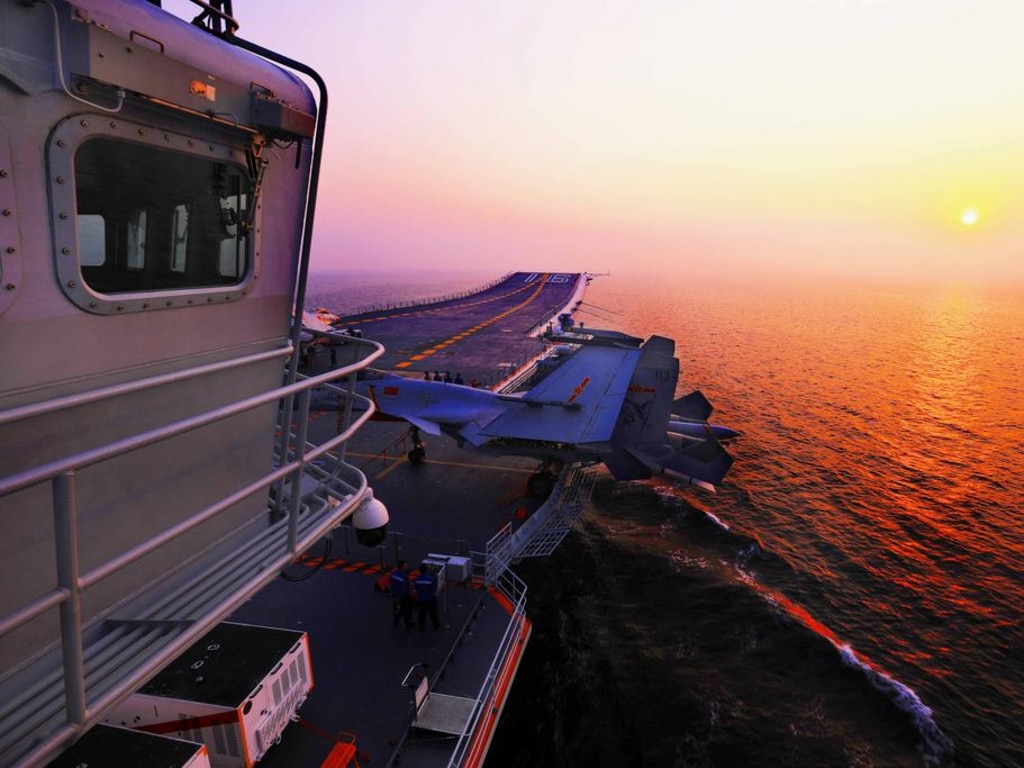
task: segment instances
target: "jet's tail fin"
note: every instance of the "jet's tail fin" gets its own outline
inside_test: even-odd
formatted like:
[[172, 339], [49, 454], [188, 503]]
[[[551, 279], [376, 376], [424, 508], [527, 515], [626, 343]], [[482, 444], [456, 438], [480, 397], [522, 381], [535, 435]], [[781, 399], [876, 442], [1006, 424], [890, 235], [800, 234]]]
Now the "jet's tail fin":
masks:
[[639, 479], [662, 473], [679, 480], [712, 490], [724, 478], [734, 460], [717, 441], [711, 430], [699, 435], [685, 444], [681, 449], [671, 444], [668, 427], [676, 414], [680, 428], [699, 422], [702, 429], [713, 408], [701, 392], [697, 391], [673, 400], [680, 365], [674, 355], [675, 347], [673, 340], [655, 336], [645, 343], [626, 396], [612, 442], [610, 454], [604, 462], [618, 479]]
[[613, 440], [629, 445], [663, 442], [673, 405], [672, 399], [679, 376], [679, 363], [675, 356], [675, 344], [673, 340], [653, 335], [642, 347], [642, 353], [631, 379]]
[[610, 442], [610, 452], [605, 458], [605, 463], [616, 478], [622, 480], [650, 478], [653, 472], [647, 462], [629, 448], [647, 444], [655, 445], [665, 443], [667, 425], [671, 414], [673, 397], [679, 374], [679, 364], [674, 355], [675, 342], [667, 338], [654, 336], [642, 345], [641, 354], [633, 373]]

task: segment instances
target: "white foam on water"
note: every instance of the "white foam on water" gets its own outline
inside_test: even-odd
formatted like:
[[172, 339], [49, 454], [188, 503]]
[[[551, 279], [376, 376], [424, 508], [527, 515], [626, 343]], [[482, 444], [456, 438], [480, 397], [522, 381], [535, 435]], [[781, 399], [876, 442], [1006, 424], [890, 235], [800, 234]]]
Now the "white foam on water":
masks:
[[726, 531], [730, 530], [730, 526], [715, 515], [708, 511], [704, 511], [705, 516], [712, 520], [715, 524], [721, 528]]
[[848, 666], [858, 669], [864, 673], [873, 687], [885, 694], [898, 708], [910, 717], [922, 740], [920, 747], [927, 766], [940, 766], [949, 762], [956, 751], [953, 742], [945, 735], [934, 721], [932, 710], [924, 704], [916, 692], [887, 673], [862, 660], [849, 645], [835, 644], [841, 657]]
[[843, 642], [825, 626], [816, 621], [806, 610], [782, 596], [764, 587], [737, 565], [736, 570], [741, 579], [760, 591], [764, 599], [776, 609], [782, 611], [828, 640], [838, 652], [844, 664], [862, 672], [873, 687], [884, 694], [897, 708], [909, 717], [920, 737], [919, 749], [926, 766], [937, 768], [951, 763], [955, 754], [955, 747], [951, 739], [945, 735], [935, 722], [932, 711], [912, 689], [857, 654], [850, 645]]

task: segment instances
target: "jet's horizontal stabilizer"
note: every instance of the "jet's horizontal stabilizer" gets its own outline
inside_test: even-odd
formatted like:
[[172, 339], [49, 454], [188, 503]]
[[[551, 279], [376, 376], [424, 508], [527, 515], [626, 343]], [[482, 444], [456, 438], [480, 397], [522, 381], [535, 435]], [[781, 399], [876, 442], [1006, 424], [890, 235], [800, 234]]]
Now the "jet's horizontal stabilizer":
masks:
[[672, 414], [684, 420], [699, 421], [706, 421], [713, 411], [713, 407], [699, 389], [673, 401], [672, 408]]

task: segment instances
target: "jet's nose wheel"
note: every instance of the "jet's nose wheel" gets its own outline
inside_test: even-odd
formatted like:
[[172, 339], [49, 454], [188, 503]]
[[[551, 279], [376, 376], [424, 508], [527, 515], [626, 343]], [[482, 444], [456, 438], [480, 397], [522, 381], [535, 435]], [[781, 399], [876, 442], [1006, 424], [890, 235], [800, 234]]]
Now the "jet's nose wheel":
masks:
[[413, 448], [407, 454], [408, 461], [413, 465], [417, 465], [423, 462], [425, 458], [425, 449], [420, 434], [420, 428], [414, 425], [410, 427], [409, 436], [413, 444]]

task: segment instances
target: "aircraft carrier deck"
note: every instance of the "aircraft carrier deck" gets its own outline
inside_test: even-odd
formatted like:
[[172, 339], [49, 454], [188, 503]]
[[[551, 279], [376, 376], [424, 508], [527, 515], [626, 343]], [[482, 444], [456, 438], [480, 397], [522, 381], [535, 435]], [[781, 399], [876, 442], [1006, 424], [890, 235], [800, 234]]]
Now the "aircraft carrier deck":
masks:
[[481, 291], [447, 300], [408, 306], [389, 307], [342, 317], [334, 327], [356, 331], [385, 345], [386, 353], [376, 364], [377, 368], [399, 372], [450, 373], [453, 378], [459, 373], [467, 385], [474, 380], [484, 386], [493, 387], [510, 372], [522, 368], [543, 351], [543, 345], [534, 337], [561, 313], [571, 311], [581, 300], [589, 277], [579, 273], [539, 273], [515, 272]]
[[[526, 482], [538, 465], [533, 458], [484, 456], [461, 450], [447, 437], [427, 437], [425, 462], [413, 465], [405, 457], [412, 445], [405, 422], [369, 422], [347, 446], [346, 459], [364, 471], [376, 497], [387, 506], [391, 519], [387, 541], [372, 549], [357, 543], [354, 529], [347, 525], [232, 615], [231, 621], [307, 631], [310, 639], [315, 688], [300, 711], [301, 720], [286, 729], [280, 743], [269, 750], [259, 765], [274, 768], [346, 766], [353, 750], [346, 743], [354, 739], [360, 766], [413, 766], [481, 765], [529, 634], [524, 585], [499, 562], [500, 577], [489, 587], [483, 577], [496, 549], [510, 558], [509, 537], [526, 528], [538, 507], [580, 510], [584, 496], [579, 486], [559, 483], [549, 500], [530, 498]], [[543, 343], [527, 335], [580, 302], [587, 278], [578, 274], [515, 273], [485, 290], [457, 300], [370, 312], [342, 318], [336, 330], [357, 329], [367, 338], [383, 341], [389, 350], [377, 367], [394, 371], [460, 373], [467, 384], [492, 385], [541, 352]], [[453, 565], [469, 562], [468, 579], [451, 566], [440, 601], [440, 629], [393, 627], [391, 598], [376, 588], [377, 580], [401, 558], [413, 568], [431, 553], [454, 557]], [[430, 700], [417, 712], [412, 689], [402, 682], [418, 664], [430, 681]], [[338, 416], [327, 397], [309, 429], [330, 433]], [[572, 524], [564, 519], [533, 537], [553, 548]], [[315, 356], [315, 372], [329, 363], [322, 352]]]

